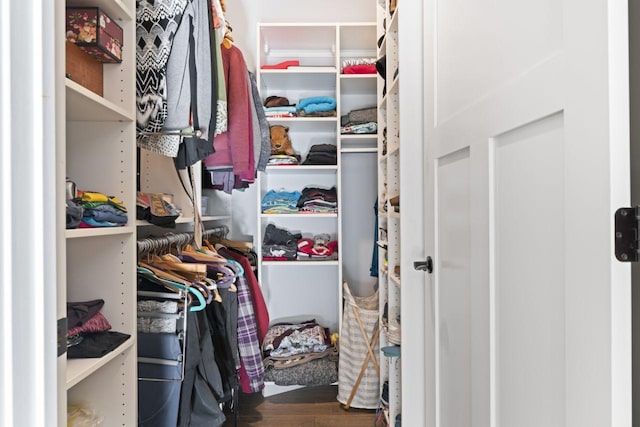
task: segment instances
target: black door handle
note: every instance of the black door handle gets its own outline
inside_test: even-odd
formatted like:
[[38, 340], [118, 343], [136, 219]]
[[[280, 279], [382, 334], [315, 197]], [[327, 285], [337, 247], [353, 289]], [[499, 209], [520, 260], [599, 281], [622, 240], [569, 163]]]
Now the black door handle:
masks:
[[414, 261], [413, 265], [415, 270], [423, 271], [427, 271], [430, 275], [433, 271], [433, 262], [432, 257], [428, 256], [425, 261]]

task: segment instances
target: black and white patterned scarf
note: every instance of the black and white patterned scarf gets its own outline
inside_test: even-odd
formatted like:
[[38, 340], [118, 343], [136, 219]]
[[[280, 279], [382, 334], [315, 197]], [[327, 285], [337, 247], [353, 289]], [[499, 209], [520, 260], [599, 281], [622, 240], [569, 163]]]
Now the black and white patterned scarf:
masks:
[[186, 7], [189, 0], [136, 0], [136, 100], [137, 108], [136, 121], [138, 146], [160, 154], [175, 157], [180, 140], [179, 136], [147, 135], [142, 132], [161, 132], [167, 116], [166, 67], [171, 50], [173, 39], [179, 26]]

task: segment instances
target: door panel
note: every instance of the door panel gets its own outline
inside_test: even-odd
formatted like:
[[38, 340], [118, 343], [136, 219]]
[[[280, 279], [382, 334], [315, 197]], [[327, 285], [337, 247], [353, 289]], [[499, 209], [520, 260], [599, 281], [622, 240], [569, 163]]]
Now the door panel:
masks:
[[427, 365], [426, 407], [434, 407], [434, 415], [427, 413], [426, 425], [442, 427], [519, 427], [538, 426], [591, 427], [631, 425], [630, 348], [630, 269], [613, 257], [613, 214], [618, 207], [629, 204], [629, 149], [627, 1], [542, 0], [491, 1], [483, 0], [424, 0], [424, 58], [425, 224], [425, 246], [436, 262], [425, 296], [425, 360], [436, 358], [432, 368]]
[[556, 0], [544, 0], [536, 2], [525, 0], [500, 1], [488, 0], [438, 0], [436, 6], [435, 17], [437, 68], [436, 78], [437, 96], [436, 114], [439, 119], [444, 121], [497, 91], [508, 82], [521, 76], [523, 70], [533, 69], [536, 65], [555, 55], [562, 47], [562, 3]]
[[565, 377], [564, 328], [565, 309], [564, 264], [564, 172], [563, 115], [557, 114], [496, 137], [493, 142], [492, 186], [494, 193], [492, 208], [492, 237], [495, 241], [491, 262], [495, 273], [490, 285], [494, 296], [493, 311], [495, 344], [496, 414], [497, 426], [564, 426]]
[[438, 239], [436, 259], [438, 263], [437, 269], [440, 282], [448, 285], [438, 288], [438, 329], [436, 337], [439, 344], [438, 364], [441, 425], [446, 426], [471, 426], [472, 414], [471, 378], [472, 346], [472, 302], [470, 272], [470, 226], [469, 149], [462, 149], [438, 160], [437, 165], [436, 187], [437, 197], [438, 236], [446, 236], [443, 240]]

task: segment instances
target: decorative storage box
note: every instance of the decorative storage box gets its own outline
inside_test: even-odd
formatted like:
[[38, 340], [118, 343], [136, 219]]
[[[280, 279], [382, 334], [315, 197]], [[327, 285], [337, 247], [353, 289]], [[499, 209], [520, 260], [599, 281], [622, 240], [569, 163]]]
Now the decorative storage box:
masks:
[[66, 40], [65, 45], [66, 51], [65, 59], [66, 67], [65, 71], [67, 77], [102, 97], [103, 95], [103, 64], [84, 51], [78, 46]]
[[102, 11], [98, 8], [91, 8], [69, 7], [66, 10], [67, 14], [66, 19], [66, 34], [67, 40], [74, 43], [93, 57], [100, 62], [113, 63], [118, 63], [122, 61], [123, 30], [120, 26]]

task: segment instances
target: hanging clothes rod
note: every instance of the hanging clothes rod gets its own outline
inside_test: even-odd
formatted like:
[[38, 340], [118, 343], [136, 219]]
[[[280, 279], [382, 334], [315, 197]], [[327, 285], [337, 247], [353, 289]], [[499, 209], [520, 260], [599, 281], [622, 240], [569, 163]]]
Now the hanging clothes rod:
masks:
[[[167, 253], [174, 247], [180, 247], [193, 243], [194, 236], [194, 232], [185, 232], [181, 233], [169, 233], [161, 236], [149, 237], [137, 241], [137, 252], [139, 257], [154, 253]], [[213, 236], [225, 238], [229, 232], [229, 228], [225, 225], [219, 226], [204, 230], [201, 234], [203, 239]]]
[[198, 138], [202, 137], [203, 131], [200, 129], [185, 128], [187, 129], [167, 130], [159, 131], [155, 132], [149, 131], [139, 131], [139, 134], [143, 135], [152, 136], [158, 135], [167, 136], [175, 136], [188, 137], [192, 136]]

